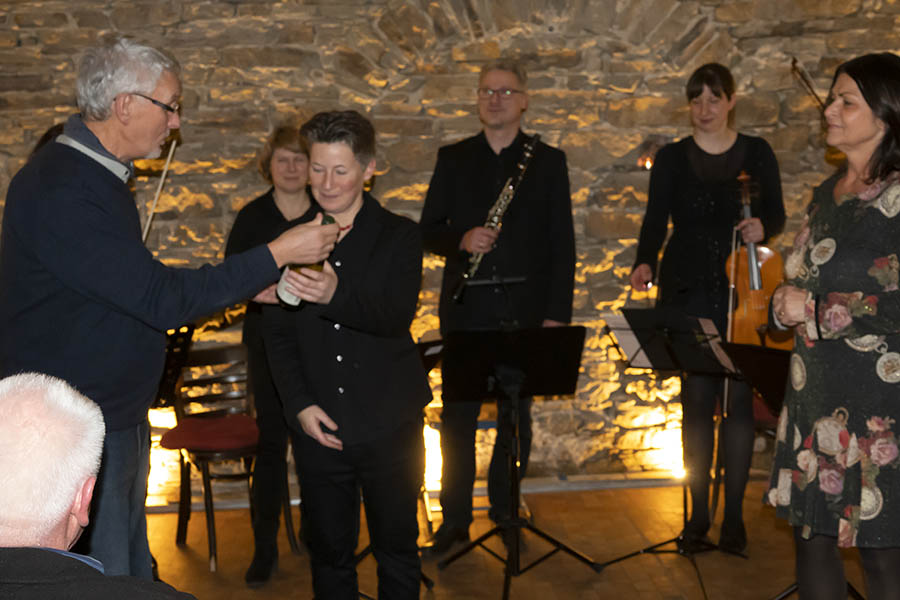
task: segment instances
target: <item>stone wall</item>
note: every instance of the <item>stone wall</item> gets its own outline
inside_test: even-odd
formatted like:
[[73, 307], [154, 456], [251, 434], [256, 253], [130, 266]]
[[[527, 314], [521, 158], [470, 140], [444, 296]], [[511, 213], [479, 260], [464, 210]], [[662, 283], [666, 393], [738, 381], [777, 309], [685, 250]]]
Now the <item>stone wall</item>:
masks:
[[[640, 144], [650, 135], [676, 138], [690, 132], [682, 85], [693, 68], [712, 59], [730, 65], [738, 81], [737, 125], [741, 130], [766, 136], [778, 155], [790, 219], [781, 246], [788, 242], [811, 188], [826, 173], [817, 108], [790, 73], [791, 56], [800, 60], [823, 95], [838, 62], [865, 51], [900, 49], [896, 27], [900, 9], [899, 0], [303, 0], [101, 0], [59, 1], [16, 0], [0, 4], [0, 199], [36, 139], [49, 126], [73, 112], [73, 83], [77, 53], [107, 31], [134, 35], [169, 49], [184, 64], [183, 126], [177, 151], [147, 245], [169, 265], [192, 265], [218, 260], [236, 210], [265, 189], [254, 169], [254, 155], [270, 128], [285, 120], [300, 121], [321, 109], [348, 107], [370, 112], [380, 135], [376, 194], [390, 209], [418, 218], [438, 147], [479, 130], [473, 104], [477, 72], [483, 62], [505, 54], [521, 57], [529, 67], [532, 100], [525, 127], [566, 151], [569, 161], [578, 250], [575, 320], [590, 330], [578, 392], [574, 397], [549, 399], [537, 405], [533, 473], [598, 473], [650, 469], [678, 463], [680, 410], [674, 398], [678, 382], [620, 368], [601, 331], [603, 315], [627, 305], [644, 306], [648, 299], [629, 300], [627, 280], [646, 197], [648, 173], [635, 167]], [[427, 259], [416, 336], [435, 336], [440, 260]], [[152, 198], [163, 161], [142, 161], [135, 191], [143, 214]]]

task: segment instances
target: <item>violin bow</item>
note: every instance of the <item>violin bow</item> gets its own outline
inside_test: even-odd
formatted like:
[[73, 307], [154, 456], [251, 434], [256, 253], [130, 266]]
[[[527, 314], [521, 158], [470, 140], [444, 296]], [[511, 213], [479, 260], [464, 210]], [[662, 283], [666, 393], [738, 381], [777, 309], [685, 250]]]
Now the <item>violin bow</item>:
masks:
[[791, 64], [791, 71], [796, 76], [807, 93], [815, 100], [819, 107], [821, 112], [824, 113], [826, 107], [825, 104], [819, 96], [815, 89], [813, 82], [811, 78], [806, 70], [796, 57], [792, 57]]
[[173, 138], [170, 148], [156, 191], [155, 195], [148, 213], [142, 236], [142, 242], [146, 243], [146, 241], [156, 208], [171, 162], [177, 143], [177, 138]]

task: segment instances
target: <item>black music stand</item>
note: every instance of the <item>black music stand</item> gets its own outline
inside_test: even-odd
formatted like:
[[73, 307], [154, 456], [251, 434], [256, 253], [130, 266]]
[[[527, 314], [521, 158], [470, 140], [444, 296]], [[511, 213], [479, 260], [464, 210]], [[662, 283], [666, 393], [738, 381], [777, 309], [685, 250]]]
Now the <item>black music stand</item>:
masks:
[[[444, 352], [454, 353], [454, 358], [463, 363], [470, 377], [472, 397], [482, 397], [499, 390], [498, 403], [512, 400], [510, 419], [506, 422], [498, 423], [498, 427], [508, 427], [512, 437], [509, 461], [510, 482], [509, 499], [510, 518], [504, 520], [457, 552], [437, 563], [440, 570], [478, 546], [505, 564], [503, 599], [509, 598], [511, 578], [527, 571], [559, 551], [563, 551], [596, 570], [597, 566], [594, 561], [534, 526], [519, 516], [520, 483], [518, 471], [518, 398], [533, 395], [571, 394], [575, 391], [586, 330], [582, 326], [524, 329], [509, 331], [475, 331], [455, 332], [447, 335]], [[520, 540], [522, 528], [527, 529], [552, 545], [553, 549], [522, 568], [520, 561]], [[483, 542], [495, 535], [500, 536], [509, 550], [505, 558], [486, 547]], [[498, 366], [502, 374], [496, 377]]]
[[[776, 415], [780, 413], [788, 379], [791, 351], [745, 344], [723, 343], [722, 346], [749, 384], [758, 391], [769, 409]], [[771, 600], [783, 600], [798, 591], [798, 583], [794, 582]], [[856, 600], [865, 600], [863, 595], [847, 581], [847, 593]]]
[[[648, 368], [663, 372], [679, 373], [682, 379], [689, 374], [728, 376], [734, 374], [735, 370], [729, 358], [719, 344], [719, 335], [712, 320], [692, 317], [672, 308], [653, 308], [649, 309], [623, 309], [623, 316], [612, 315], [606, 318], [605, 333], [614, 334], [614, 343], [629, 367]], [[695, 569], [704, 597], [708, 597], [701, 575], [693, 554], [716, 549], [716, 544], [706, 543], [699, 551], [685, 546], [682, 533], [675, 537], [640, 549], [597, 565], [598, 571], [610, 565], [643, 554], [674, 553], [688, 558]], [[687, 526], [687, 489], [682, 485], [683, 525]], [[662, 548], [670, 544], [676, 544], [674, 549]]]

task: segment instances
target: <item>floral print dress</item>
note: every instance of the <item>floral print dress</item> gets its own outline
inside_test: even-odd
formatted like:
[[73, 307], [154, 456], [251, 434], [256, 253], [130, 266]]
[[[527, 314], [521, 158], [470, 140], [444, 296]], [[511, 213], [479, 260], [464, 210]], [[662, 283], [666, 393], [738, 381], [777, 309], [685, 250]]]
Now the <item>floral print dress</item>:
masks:
[[838, 546], [900, 547], [900, 479], [897, 431], [900, 412], [900, 259], [900, 183], [897, 176], [875, 183], [857, 196], [845, 196], [835, 201], [833, 192], [840, 174], [836, 174], [815, 190], [805, 224], [795, 239], [793, 251], [784, 264], [787, 283], [808, 290], [805, 321], [795, 328], [795, 347], [790, 360], [790, 374], [778, 427], [774, 463], [767, 500], [776, 507], [777, 514], [800, 528], [805, 539], [818, 533], [838, 537]]

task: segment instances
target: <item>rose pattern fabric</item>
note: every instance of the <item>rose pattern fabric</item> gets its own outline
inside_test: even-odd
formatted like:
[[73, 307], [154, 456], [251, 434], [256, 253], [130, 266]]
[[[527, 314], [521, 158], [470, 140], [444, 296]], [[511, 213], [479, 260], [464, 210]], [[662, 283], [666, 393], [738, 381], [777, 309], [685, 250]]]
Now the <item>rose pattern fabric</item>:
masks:
[[765, 499], [805, 537], [822, 534], [837, 537], [839, 546], [900, 547], [900, 456], [896, 421], [900, 420], [900, 175], [872, 185], [858, 195], [834, 199], [835, 176], [816, 189], [805, 219], [793, 241], [793, 247], [784, 264], [787, 282], [808, 291], [804, 322], [794, 328], [795, 339], [784, 403], [779, 420], [771, 483]]

